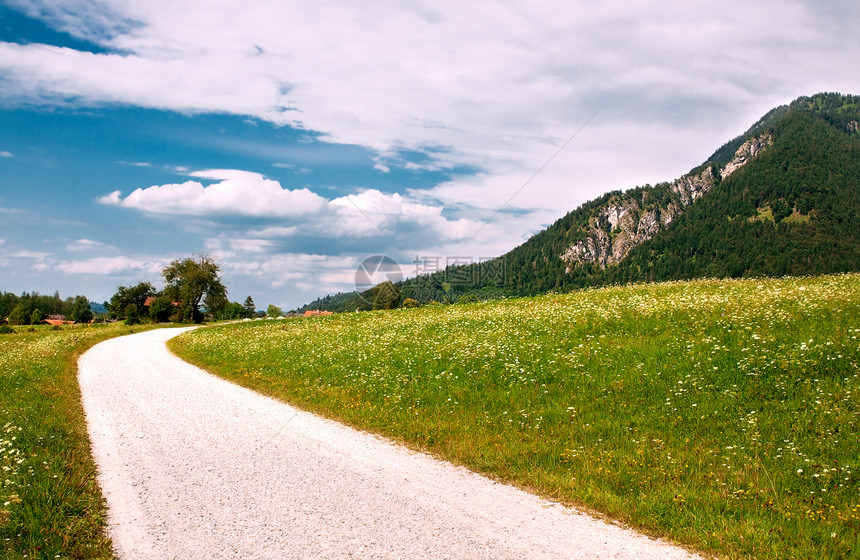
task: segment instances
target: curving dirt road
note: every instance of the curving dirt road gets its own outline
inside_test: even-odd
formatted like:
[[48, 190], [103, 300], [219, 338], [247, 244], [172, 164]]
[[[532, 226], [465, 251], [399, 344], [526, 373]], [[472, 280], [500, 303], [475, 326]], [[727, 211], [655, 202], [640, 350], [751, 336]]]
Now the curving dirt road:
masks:
[[615, 526], [369, 435], [296, 409], [214, 377], [174, 357], [163, 344], [181, 329], [151, 331], [102, 342], [79, 359], [79, 377], [99, 478], [109, 509], [109, 531], [120, 559], [311, 559], [318, 558], [561, 559], [669, 559], [696, 558], [684, 551]]

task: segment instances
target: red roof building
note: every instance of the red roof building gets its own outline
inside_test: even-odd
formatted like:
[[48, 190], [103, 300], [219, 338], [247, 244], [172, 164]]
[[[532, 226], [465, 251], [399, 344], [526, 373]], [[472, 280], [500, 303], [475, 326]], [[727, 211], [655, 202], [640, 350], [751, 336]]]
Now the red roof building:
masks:
[[334, 313], [330, 311], [308, 310], [304, 312], [304, 317], [319, 316], [324, 316], [331, 315]]

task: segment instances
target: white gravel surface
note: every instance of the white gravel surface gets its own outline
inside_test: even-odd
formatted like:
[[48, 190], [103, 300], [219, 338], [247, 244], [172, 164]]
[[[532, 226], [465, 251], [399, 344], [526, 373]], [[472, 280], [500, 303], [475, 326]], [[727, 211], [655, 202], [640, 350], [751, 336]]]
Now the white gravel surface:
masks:
[[369, 558], [497, 559], [668, 559], [696, 558], [685, 551], [610, 524], [373, 436], [316, 416], [239, 387], [189, 365], [167, 352], [164, 342], [182, 330], [161, 329], [110, 340], [93, 347], [79, 360], [79, 378], [101, 486], [108, 504], [110, 534], [120, 559], [258, 559]]

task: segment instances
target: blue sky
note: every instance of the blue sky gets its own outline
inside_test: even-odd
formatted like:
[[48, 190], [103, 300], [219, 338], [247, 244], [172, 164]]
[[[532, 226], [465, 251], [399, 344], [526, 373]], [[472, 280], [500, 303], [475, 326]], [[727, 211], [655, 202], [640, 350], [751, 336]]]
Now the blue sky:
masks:
[[597, 6], [583, 2], [459, 2], [382, 1], [367, 5], [344, 2], [186, 1], [0, 0], [0, 290], [87, 295], [93, 301], [107, 300], [117, 287], [147, 280], [161, 287], [160, 269], [171, 260], [205, 252], [220, 262], [231, 299], [293, 308], [322, 295], [353, 289], [357, 265], [369, 255], [388, 254], [410, 275], [415, 258], [481, 259], [504, 253], [576, 206], [606, 191], [674, 179], [696, 165], [772, 107], [818, 91], [860, 92], [855, 66], [860, 56], [860, 8], [849, 2], [615, 2]]

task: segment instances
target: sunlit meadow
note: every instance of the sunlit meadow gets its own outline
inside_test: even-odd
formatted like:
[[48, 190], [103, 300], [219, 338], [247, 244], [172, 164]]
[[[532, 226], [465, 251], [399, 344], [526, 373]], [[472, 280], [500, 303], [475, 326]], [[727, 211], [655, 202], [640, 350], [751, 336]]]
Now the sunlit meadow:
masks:
[[173, 350], [221, 375], [303, 407], [397, 439], [566, 503], [578, 505], [694, 548], [732, 558], [860, 558], [860, 425], [860, 275], [842, 275], [803, 279], [708, 281], [620, 287], [487, 303], [247, 323], [193, 331], [174, 340]]
[[0, 480], [0, 550], [5, 558], [112, 558], [110, 543], [104, 534], [104, 506], [95, 478], [95, 468], [92, 462], [76, 376], [76, 358], [84, 350], [102, 340], [131, 332], [129, 327], [112, 325], [108, 326], [36, 327], [20, 327], [20, 332], [0, 335]]

